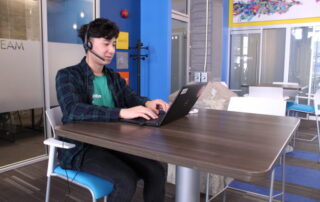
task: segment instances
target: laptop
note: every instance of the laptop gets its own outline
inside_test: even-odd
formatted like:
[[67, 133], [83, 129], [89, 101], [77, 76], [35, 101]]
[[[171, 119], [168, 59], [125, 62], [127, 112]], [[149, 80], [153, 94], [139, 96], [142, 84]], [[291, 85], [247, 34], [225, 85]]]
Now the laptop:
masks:
[[197, 83], [195, 84], [191, 84], [183, 86], [180, 90], [178, 94], [170, 107], [167, 112], [160, 110], [159, 114], [157, 119], [153, 119], [147, 120], [143, 118], [129, 119], [123, 119], [120, 121], [124, 122], [141, 125], [150, 126], [160, 126], [178, 119], [183, 117], [188, 114], [192, 107], [193, 107], [197, 100], [200, 96], [205, 88], [207, 83]]

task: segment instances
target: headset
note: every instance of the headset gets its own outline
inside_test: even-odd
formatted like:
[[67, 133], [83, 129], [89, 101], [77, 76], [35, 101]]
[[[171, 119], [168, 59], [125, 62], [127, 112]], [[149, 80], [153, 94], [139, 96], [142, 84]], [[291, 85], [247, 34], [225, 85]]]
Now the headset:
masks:
[[104, 57], [100, 56], [94, 51], [92, 50], [93, 46], [91, 41], [89, 40], [89, 36], [90, 22], [87, 26], [86, 33], [85, 31], [84, 41], [83, 45], [86, 52], [88, 51], [90, 52], [97, 57], [103, 61], [105, 61]]

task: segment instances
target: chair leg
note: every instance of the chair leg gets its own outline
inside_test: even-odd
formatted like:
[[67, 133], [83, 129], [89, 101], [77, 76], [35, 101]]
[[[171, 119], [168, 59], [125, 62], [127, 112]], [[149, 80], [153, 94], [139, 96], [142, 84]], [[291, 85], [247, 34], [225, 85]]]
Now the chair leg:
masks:
[[206, 186], [206, 196], [205, 201], [208, 202], [209, 202], [209, 193], [210, 179], [210, 173], [207, 173]]
[[269, 202], [272, 202], [273, 198], [273, 194], [274, 180], [275, 168], [273, 168], [271, 175], [270, 185], [269, 196]]
[[46, 195], [45, 202], [49, 202], [50, 194], [51, 179], [51, 176], [49, 176], [48, 175], [47, 180]]
[[316, 116], [317, 132], [318, 140], [319, 154], [320, 152], [320, 131], [319, 127], [318, 116]]
[[[223, 197], [222, 202], [226, 202], [226, 193], [227, 189], [226, 188], [223, 192]], [[224, 178], [223, 182], [224, 180], [224, 187], [227, 187], [228, 186], [227, 181], [227, 177], [224, 176], [223, 178]]]
[[285, 200], [285, 178], [286, 174], [285, 171], [286, 161], [285, 159], [286, 155], [284, 152], [281, 156], [281, 160], [282, 172], [282, 192], [281, 201], [284, 202]]

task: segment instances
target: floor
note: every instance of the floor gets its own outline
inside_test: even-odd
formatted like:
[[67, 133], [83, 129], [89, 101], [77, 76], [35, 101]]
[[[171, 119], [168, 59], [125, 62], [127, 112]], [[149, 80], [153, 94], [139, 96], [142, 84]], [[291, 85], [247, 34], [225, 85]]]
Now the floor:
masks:
[[[46, 173], [47, 161], [42, 161], [37, 163], [36, 163], [13, 170], [5, 172], [0, 174], [0, 202], [31, 202], [44, 201], [46, 184]], [[51, 201], [61, 202], [62, 201], [74, 202], [91, 201], [89, 193], [84, 189], [68, 183], [62, 179], [53, 178], [52, 183]], [[299, 186], [288, 183], [287, 182], [286, 187], [287, 192], [303, 196], [314, 200], [315, 201], [320, 201], [320, 190], [309, 188], [310, 187]], [[226, 192], [226, 201], [236, 202], [265, 201], [267, 200], [265, 198], [246, 193], [228, 189]], [[320, 173], [320, 164], [315, 161], [287, 157], [286, 160], [287, 165], [291, 165], [318, 170]], [[298, 131], [298, 136], [304, 136], [311, 133], [314, 134], [316, 133], [315, 123], [311, 121], [302, 121], [302, 122]], [[297, 140], [296, 142], [295, 149], [317, 153], [317, 140], [310, 142], [305, 142]], [[166, 189], [166, 202], [173, 202], [175, 199], [175, 186], [172, 184], [167, 184]], [[143, 202], [142, 198], [143, 182], [139, 182], [133, 202]], [[268, 180], [260, 182], [256, 182], [257, 185], [268, 187]], [[212, 201], [222, 201], [222, 194]], [[280, 186], [279, 182], [276, 180], [276, 187]], [[204, 196], [202, 193], [201, 197], [201, 201], [204, 201]]]
[[[0, 167], [3, 166], [39, 156], [45, 154], [45, 147], [43, 143], [44, 137], [44, 131], [42, 121], [42, 109], [36, 109], [32, 110], [23, 110], [19, 111], [11, 112], [9, 118], [4, 120], [4, 115], [0, 113]], [[32, 125], [32, 112], [34, 112], [34, 121]]]
[[6, 165], [10, 164], [27, 159], [36, 157], [45, 154], [45, 147], [43, 143], [44, 137], [43, 132], [40, 130], [24, 129], [20, 129], [18, 133], [15, 134], [15, 140], [14, 142], [4, 138], [0, 138], [0, 167]]

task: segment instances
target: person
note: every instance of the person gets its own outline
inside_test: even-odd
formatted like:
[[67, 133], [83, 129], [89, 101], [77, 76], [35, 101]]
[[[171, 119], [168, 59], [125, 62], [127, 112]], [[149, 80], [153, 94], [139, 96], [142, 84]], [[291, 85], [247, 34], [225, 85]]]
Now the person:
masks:
[[[116, 38], [118, 37], [119, 30], [116, 24], [107, 19], [99, 18], [81, 27], [78, 32], [78, 36], [83, 40], [86, 55], [79, 64], [59, 70], [56, 76], [56, 86], [58, 102], [63, 113], [62, 123], [65, 124], [74, 121], [101, 121], [114, 122], [123, 119], [131, 119], [141, 117], [147, 119], [154, 119], [158, 117], [159, 110], [168, 111], [168, 104], [161, 99], [151, 100], [145, 97], [139, 96], [126, 84], [124, 79], [120, 77], [118, 73], [105, 66], [110, 63], [115, 53]], [[136, 189], [136, 185], [139, 179], [144, 180], [144, 185], [143, 196], [145, 201], [164, 201], [166, 176], [164, 166], [159, 162], [91, 145], [68, 139], [63, 140], [76, 144], [75, 148], [67, 150], [58, 150], [58, 157], [61, 166], [65, 169], [73, 169], [86, 172], [103, 178], [108, 180], [114, 184], [114, 190], [108, 197], [108, 201], [124, 202], [131, 201]]]

